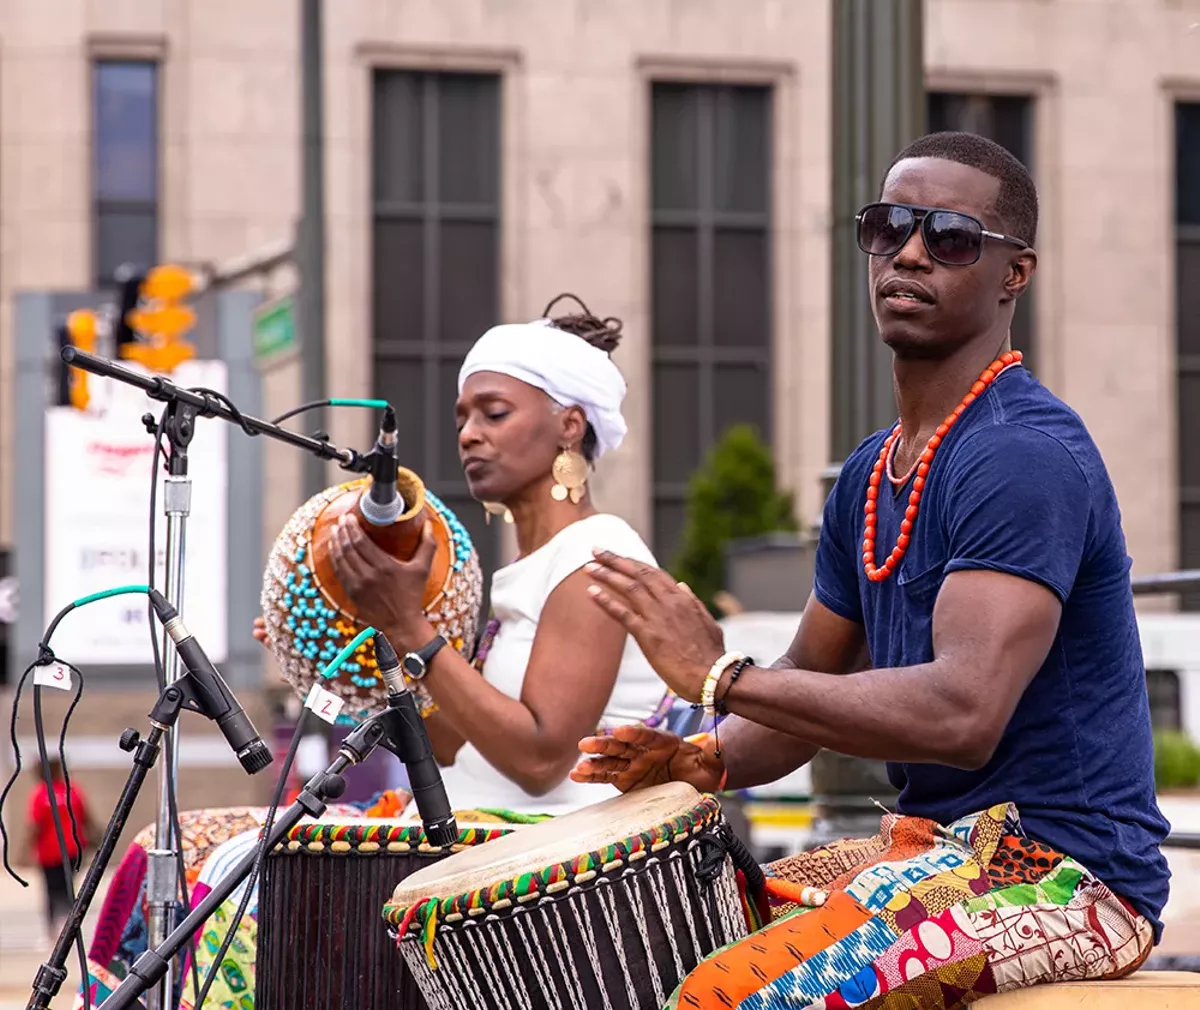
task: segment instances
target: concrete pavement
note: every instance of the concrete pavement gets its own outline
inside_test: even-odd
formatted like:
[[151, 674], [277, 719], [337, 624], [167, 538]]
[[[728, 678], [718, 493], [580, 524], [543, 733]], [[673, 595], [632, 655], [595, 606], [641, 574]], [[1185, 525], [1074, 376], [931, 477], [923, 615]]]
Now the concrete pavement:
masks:
[[[39, 967], [51, 951], [55, 937], [49, 935], [46, 930], [44, 888], [39, 869], [22, 867], [18, 870], [31, 884], [25, 889], [0, 869], [0, 1010], [23, 1010], [30, 995], [32, 982]], [[81, 975], [77, 955], [73, 954], [68, 963], [69, 977], [58, 997], [51, 1004], [52, 1010], [71, 1010]], [[107, 877], [85, 923], [85, 937], [90, 938], [93, 925], [107, 887]]]

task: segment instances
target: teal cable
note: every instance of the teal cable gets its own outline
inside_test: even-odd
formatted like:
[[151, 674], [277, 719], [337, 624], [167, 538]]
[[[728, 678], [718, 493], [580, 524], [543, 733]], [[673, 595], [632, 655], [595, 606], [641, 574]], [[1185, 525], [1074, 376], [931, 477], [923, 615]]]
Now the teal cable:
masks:
[[120, 595], [133, 594], [149, 594], [149, 585], [130, 585], [93, 593], [76, 600], [70, 606], [79, 607], [100, 600]]
[[332, 406], [346, 406], [361, 407], [373, 409], [384, 409], [390, 404], [385, 400], [375, 399], [331, 398], [328, 403]]
[[338, 654], [321, 672], [320, 679], [330, 679], [340, 667], [354, 652], [361, 643], [373, 636], [376, 632], [373, 627], [368, 627], [363, 630], [342, 649]]

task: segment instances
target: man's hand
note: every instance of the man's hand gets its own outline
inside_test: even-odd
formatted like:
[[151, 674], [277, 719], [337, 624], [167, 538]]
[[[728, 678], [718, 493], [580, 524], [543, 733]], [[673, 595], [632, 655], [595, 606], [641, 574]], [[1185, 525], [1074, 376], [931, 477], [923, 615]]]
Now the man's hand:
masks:
[[692, 702], [699, 701], [705, 679], [711, 667], [725, 653], [723, 631], [688, 587], [675, 581], [661, 569], [602, 551], [595, 551], [596, 560], [585, 569], [595, 582], [588, 590], [596, 602], [631, 634], [656, 672], [679, 697]]
[[570, 773], [571, 780], [582, 783], [611, 784], [624, 793], [672, 781], [687, 782], [701, 792], [713, 792], [719, 788], [724, 772], [723, 762], [713, 754], [711, 738], [704, 734], [687, 740], [671, 733], [636, 725], [617, 726], [610, 736], [584, 738], [579, 745], [580, 751], [595, 756], [582, 759]]

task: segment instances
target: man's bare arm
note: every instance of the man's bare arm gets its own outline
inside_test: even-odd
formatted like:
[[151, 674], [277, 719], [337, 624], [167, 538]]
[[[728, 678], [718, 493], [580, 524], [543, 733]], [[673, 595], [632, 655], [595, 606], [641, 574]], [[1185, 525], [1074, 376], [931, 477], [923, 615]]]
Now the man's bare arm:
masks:
[[[740, 789], [776, 781], [810, 761], [821, 747], [793, 734], [769, 727], [735, 714], [721, 723], [720, 736], [725, 766], [728, 770], [727, 788]], [[812, 670], [827, 674], [844, 674], [868, 668], [870, 664], [863, 627], [838, 616], [810, 595], [793, 640], [786, 653], [769, 668], [761, 672], [764, 684], [770, 684], [771, 670]]]
[[[974, 770], [989, 761], [1024, 691], [1045, 660], [1057, 632], [1062, 607], [1056, 595], [1042, 585], [997, 571], [956, 571], [946, 577], [935, 605], [933, 620], [933, 662], [910, 667], [872, 670], [836, 677], [800, 664], [793, 670], [748, 668], [725, 697], [726, 706], [742, 719], [847, 755], [889, 760], [933, 763]], [[735, 749], [733, 732], [729, 734], [729, 767], [759, 772], [767, 760], [752, 753], [766, 737], [740, 733]]]

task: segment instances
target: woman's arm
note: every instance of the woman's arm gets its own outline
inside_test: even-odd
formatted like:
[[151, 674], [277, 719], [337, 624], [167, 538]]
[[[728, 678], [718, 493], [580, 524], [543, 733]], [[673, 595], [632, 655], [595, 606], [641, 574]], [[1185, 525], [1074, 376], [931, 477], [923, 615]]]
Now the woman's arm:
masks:
[[[542, 795], [564, 780], [578, 757], [578, 741], [595, 731], [615, 683], [627, 635], [619, 624], [590, 603], [586, 588], [591, 580], [579, 570], [565, 578], [549, 596], [540, 617], [520, 699], [511, 698], [481, 678], [472, 665], [452, 649], [442, 648], [431, 662], [424, 683], [452, 730], [473, 744], [489, 763], [531, 795]], [[436, 633], [422, 618], [420, 623], [386, 629], [386, 634], [404, 643], [429, 641]]]
[[444, 767], [453, 765], [458, 752], [467, 740], [457, 731], [443, 711], [439, 709], [424, 718], [424, 726], [429, 736], [434, 755], [439, 765]]

